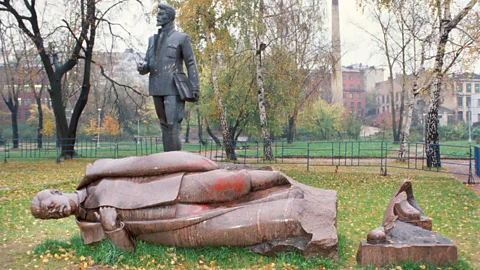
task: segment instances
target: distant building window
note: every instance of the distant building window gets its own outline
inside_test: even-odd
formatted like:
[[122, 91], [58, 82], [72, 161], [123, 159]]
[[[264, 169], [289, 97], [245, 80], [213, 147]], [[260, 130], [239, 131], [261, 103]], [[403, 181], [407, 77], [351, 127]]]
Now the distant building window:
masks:
[[349, 80], [352, 80], [352, 76], [349, 76]]
[[463, 97], [457, 97], [457, 106], [463, 106]]
[[32, 100], [29, 98], [25, 98], [24, 102], [24, 106], [30, 106], [32, 104]]
[[460, 111], [458, 113], [458, 121], [464, 121], [463, 117], [463, 113], [464, 112]]
[[345, 74], [344, 76], [343, 74], [342, 79], [345, 80], [346, 78]]
[[385, 96], [382, 95], [382, 103], [385, 103]]
[[459, 83], [457, 86], [457, 92], [463, 92], [463, 84]]
[[382, 106], [382, 112], [385, 112], [385, 106]]
[[357, 90], [360, 90], [360, 85], [357, 85]]
[[357, 80], [360, 80], [360, 75], [357, 75]]
[[390, 101], [389, 100], [389, 96], [387, 94], [386, 102], [389, 103]]
[[358, 102], [357, 106], [359, 106], [356, 108], [360, 108], [358, 109], [362, 108], [361, 102]]
[[469, 107], [470, 107], [471, 103], [471, 97], [466, 97], [466, 106]]
[[471, 93], [472, 89], [471, 87], [471, 83], [468, 83], [466, 86], [466, 92], [467, 92]]
[[390, 108], [391, 107], [387, 106], [387, 112], [390, 112]]
[[[477, 107], [479, 107], [480, 109], [480, 99], [478, 99], [477, 102]], [[479, 120], [480, 122], [480, 117]]]
[[354, 107], [354, 102], [351, 102], [350, 104], [350, 108], [353, 109]]
[[353, 86], [353, 84], [350, 84], [350, 89], [354, 89]]
[[21, 106], [22, 104], [22, 99], [20, 98], [18, 98], [18, 105]]
[[27, 120], [30, 116], [30, 111], [25, 111], [24, 114], [24, 119]]
[[346, 94], [344, 92], [343, 94], [343, 98], [346, 98]]
[[350, 93], [349, 96], [351, 98], [353, 98], [353, 93]]
[[357, 93], [357, 98], [360, 99], [361, 98], [361, 94], [359, 93]]
[[476, 83], [475, 86], [475, 91], [476, 93], [480, 93], [480, 84]]
[[345, 89], [346, 88], [344, 83], [343, 85], [343, 89]]

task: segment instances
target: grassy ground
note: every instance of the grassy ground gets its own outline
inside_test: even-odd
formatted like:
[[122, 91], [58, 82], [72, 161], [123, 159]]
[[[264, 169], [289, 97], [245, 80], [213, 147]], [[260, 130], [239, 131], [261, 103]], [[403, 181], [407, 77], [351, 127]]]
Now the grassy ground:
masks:
[[[308, 173], [303, 165], [275, 165], [276, 168], [283, 171], [296, 180], [309, 185], [338, 191], [338, 214], [339, 258], [338, 262], [322, 259], [308, 260], [294, 253], [287, 253], [275, 258], [263, 257], [249, 252], [242, 248], [175, 248], [139, 243], [137, 253], [131, 254], [114, 249], [109, 241], [87, 246], [82, 245], [74, 218], [44, 221], [35, 219], [30, 215], [29, 204], [35, 193], [45, 188], [55, 188], [68, 192], [73, 191], [79, 180], [83, 176], [86, 164], [93, 160], [81, 160], [67, 161], [57, 164], [51, 160], [38, 160], [34, 161], [17, 161], [0, 164], [0, 261], [5, 269], [58, 269], [99, 268], [107, 263], [111, 268], [162, 268], [189, 269], [195, 268], [214, 269], [245, 268], [282, 269], [327, 269], [356, 267], [355, 256], [360, 240], [365, 239], [368, 232], [379, 225], [389, 199], [405, 176], [412, 179], [417, 200], [427, 216], [433, 218], [433, 230], [452, 240], [457, 244], [459, 252], [459, 263], [451, 269], [480, 269], [480, 225], [479, 198], [459, 182], [445, 174], [389, 169], [389, 176], [383, 177], [378, 174], [378, 170], [365, 167], [346, 168], [341, 166], [336, 173], [334, 167], [313, 167]], [[399, 267], [406, 269], [438, 269], [427, 265], [417, 264], [406, 264]]]

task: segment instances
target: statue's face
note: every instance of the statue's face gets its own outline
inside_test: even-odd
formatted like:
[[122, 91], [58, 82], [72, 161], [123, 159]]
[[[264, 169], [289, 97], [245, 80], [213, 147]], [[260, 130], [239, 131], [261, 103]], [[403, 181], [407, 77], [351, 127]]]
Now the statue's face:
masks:
[[69, 198], [59, 191], [55, 190], [45, 190], [38, 193], [37, 197], [39, 201], [39, 210], [38, 214], [41, 219], [58, 219], [66, 217], [72, 214], [73, 210], [71, 203], [73, 204]]
[[171, 22], [171, 19], [167, 12], [163, 9], [159, 9], [157, 15], [157, 22], [156, 26], [164, 26], [170, 22]]

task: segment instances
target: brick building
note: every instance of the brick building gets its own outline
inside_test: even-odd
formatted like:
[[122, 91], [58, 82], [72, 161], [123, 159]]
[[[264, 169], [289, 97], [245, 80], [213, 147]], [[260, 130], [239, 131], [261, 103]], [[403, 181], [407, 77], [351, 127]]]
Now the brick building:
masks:
[[363, 73], [359, 69], [342, 68], [343, 86], [344, 106], [346, 113], [353, 113], [357, 117], [364, 117], [365, 113], [365, 86]]

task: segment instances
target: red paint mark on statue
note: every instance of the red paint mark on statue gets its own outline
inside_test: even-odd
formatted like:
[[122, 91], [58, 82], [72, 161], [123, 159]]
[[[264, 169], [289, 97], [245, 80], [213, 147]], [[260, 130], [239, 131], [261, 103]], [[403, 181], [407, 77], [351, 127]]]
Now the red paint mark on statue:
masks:
[[234, 190], [239, 193], [242, 192], [244, 179], [242, 176], [236, 176], [232, 181], [228, 178], [223, 178], [217, 179], [214, 187], [215, 191], [219, 192], [224, 191], [228, 189], [230, 190]]

